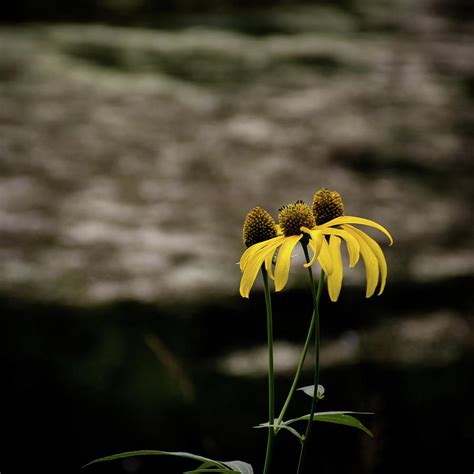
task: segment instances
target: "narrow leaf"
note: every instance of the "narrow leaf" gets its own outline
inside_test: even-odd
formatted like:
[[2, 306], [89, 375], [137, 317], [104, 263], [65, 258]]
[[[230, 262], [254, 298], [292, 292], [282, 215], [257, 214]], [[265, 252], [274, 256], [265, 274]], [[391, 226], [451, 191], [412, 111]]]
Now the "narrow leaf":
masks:
[[[278, 425], [274, 424], [269, 424], [269, 422], [263, 422], [265, 423], [261, 423], [258, 425], [252, 427], [255, 428], [268, 428], [272, 427], [274, 428]], [[276, 417], [274, 421], [277, 421]]]
[[205, 469], [200, 469], [189, 471], [187, 471], [183, 474], [188, 474], [207, 473], [205, 472], [214, 473], [219, 473], [236, 474], [240, 474], [239, 471], [235, 471], [226, 469], [215, 469], [209, 468], [211, 469], [203, 468]]
[[316, 416], [314, 419], [317, 421], [321, 421], [338, 424], [355, 427], [363, 431], [371, 437], [373, 437], [372, 432], [366, 427], [356, 418], [352, 416], [344, 414], [336, 414], [334, 415], [326, 415]]
[[[348, 413], [355, 413], [353, 412], [322, 412], [318, 413], [313, 416], [314, 421], [320, 421], [349, 426], [357, 428], [365, 432], [371, 437], [373, 437], [372, 432], [367, 428], [356, 418], [347, 414]], [[298, 419], [292, 421], [308, 420], [311, 415], [306, 415]]]
[[215, 466], [213, 462], [209, 462], [207, 461], [203, 463], [196, 469], [201, 469], [212, 468], [210, 467], [215, 468]]
[[271, 424], [271, 425], [267, 422], [266, 422], [252, 427], [255, 428], [265, 428], [274, 427], [277, 425]]
[[[315, 396], [314, 395], [314, 385], [310, 385], [297, 389], [299, 390], [311, 397]], [[317, 397], [317, 398], [321, 400], [324, 398], [325, 390], [323, 385], [318, 384]]]
[[287, 430], [294, 435], [301, 441], [303, 441], [304, 437], [304, 436], [297, 431], [297, 430], [292, 427], [284, 425], [281, 425], [281, 428]]
[[241, 461], [225, 461], [224, 464], [239, 473], [246, 474], [253, 474], [253, 469], [251, 465], [245, 462]]
[[275, 434], [277, 434], [280, 429], [285, 429], [287, 430], [298, 438], [298, 439], [303, 440], [304, 437], [297, 430], [290, 426], [284, 423], [282, 423], [278, 426], [274, 424], [270, 425], [266, 422], [252, 428], [267, 428], [271, 427], [275, 429]]
[[[328, 411], [324, 412], [318, 412], [314, 414], [314, 420], [323, 415], [344, 415], [349, 414], [370, 415], [374, 413], [370, 412], [366, 412], [346, 411]], [[291, 424], [295, 422], [308, 420], [309, 418], [309, 414], [303, 416], [285, 421], [284, 424], [287, 425]]]
[[184, 452], [171, 452], [152, 450], [140, 450], [138, 451], [133, 451], [121, 453], [100, 458], [92, 461], [83, 466], [83, 468], [99, 462], [111, 461], [130, 457], [148, 455], [164, 455], [185, 458], [191, 459], [202, 462], [207, 463], [211, 463], [208, 465], [226, 469], [226, 467], [224, 463], [217, 461], [201, 456], [190, 453]]
[[214, 463], [210, 462], [204, 462], [199, 466], [195, 469], [190, 471], [187, 471], [183, 474], [190, 474], [204, 472], [236, 472], [234, 471], [230, 471], [226, 468], [222, 468], [222, 469], [216, 467]]

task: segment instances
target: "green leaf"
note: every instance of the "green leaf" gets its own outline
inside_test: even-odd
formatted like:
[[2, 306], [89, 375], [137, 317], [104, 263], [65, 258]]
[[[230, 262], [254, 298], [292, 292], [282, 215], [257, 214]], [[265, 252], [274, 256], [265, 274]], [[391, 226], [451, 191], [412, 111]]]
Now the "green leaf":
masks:
[[207, 468], [214, 466], [213, 462], [209, 462], [207, 461], [203, 463], [198, 467], [198, 469], [202, 469]]
[[99, 462], [111, 461], [130, 457], [148, 455], [164, 455], [177, 457], [186, 458], [198, 461], [205, 463], [208, 463], [208, 466], [214, 466], [218, 468], [225, 469], [228, 467], [224, 463], [217, 461], [201, 456], [190, 453], [184, 452], [171, 452], [152, 450], [140, 450], [138, 451], [133, 451], [121, 453], [100, 458], [92, 461], [83, 466], [83, 468]]
[[275, 433], [278, 433], [279, 428], [280, 429], [285, 429], [287, 430], [294, 435], [300, 440], [302, 441], [304, 438], [304, 436], [300, 434], [297, 430], [290, 426], [287, 426], [284, 422], [279, 425], [278, 426], [274, 424], [271, 425], [270, 426], [268, 422], [253, 427], [256, 428], [267, 428], [271, 427], [276, 428]]
[[[370, 430], [363, 425], [358, 419], [348, 414], [371, 414], [373, 413], [363, 412], [341, 411], [333, 411], [331, 412], [319, 412], [314, 414], [313, 421], [320, 421], [349, 426], [357, 428], [363, 431], [373, 438], [373, 435]], [[285, 424], [289, 424], [298, 421], [307, 420], [310, 418], [310, 414], [294, 419], [286, 421]]]
[[201, 456], [185, 452], [171, 452], [152, 450], [141, 450], [139, 451], [134, 451], [126, 452], [104, 457], [94, 460], [83, 466], [86, 467], [99, 462], [111, 461], [130, 457], [148, 455], [164, 455], [192, 459], [202, 463], [195, 471], [188, 471], [188, 473], [210, 472], [243, 474], [253, 474], [253, 470], [250, 464], [240, 461], [231, 461], [225, 462], [217, 461]]
[[352, 416], [345, 414], [334, 414], [332, 415], [321, 415], [314, 418], [317, 421], [321, 421], [349, 426], [357, 428], [363, 431], [371, 437], [373, 437], [372, 432], [366, 427], [356, 418]]
[[284, 425], [281, 425], [281, 428], [287, 430], [294, 435], [301, 441], [305, 440], [304, 439], [304, 436], [297, 431], [297, 430], [292, 427]]
[[193, 470], [187, 471], [183, 474], [190, 474], [206, 472], [221, 473], [236, 473], [238, 474], [237, 471], [228, 470], [227, 468], [217, 468], [214, 463], [215, 462], [203, 462], [198, 468]]
[[187, 471], [183, 474], [188, 474], [207, 473], [205, 472], [214, 473], [223, 473], [240, 474], [239, 471], [235, 471], [226, 469], [215, 469], [209, 468], [211, 469], [203, 468], [205, 469], [200, 469], [189, 471]]
[[[269, 422], [265, 422], [258, 425], [252, 427], [257, 429], [266, 428], [281, 428], [283, 427], [283, 423], [280, 423], [280, 425], [275, 424], [269, 424]], [[275, 423], [277, 421], [276, 417], [275, 419]]]
[[[324, 415], [355, 414], [359, 414], [370, 415], [374, 413], [370, 412], [366, 412], [344, 411], [328, 411], [326, 412], [318, 412], [314, 414], [314, 419], [315, 421], [317, 416], [318, 417]], [[309, 414], [300, 417], [288, 420], [283, 422], [283, 424], [287, 425], [291, 424], [295, 422], [308, 420], [309, 418]]]
[[215, 466], [213, 462], [211, 462], [207, 461], [203, 463], [197, 468], [198, 470], [201, 469], [211, 468], [211, 467], [215, 469]]
[[239, 473], [246, 474], [253, 474], [253, 469], [251, 465], [245, 462], [241, 461], [226, 461], [224, 464]]
[[[302, 391], [309, 396], [312, 397], [314, 396], [314, 385], [310, 385], [297, 389]], [[324, 398], [325, 390], [324, 386], [318, 384], [317, 397], [320, 401]]]

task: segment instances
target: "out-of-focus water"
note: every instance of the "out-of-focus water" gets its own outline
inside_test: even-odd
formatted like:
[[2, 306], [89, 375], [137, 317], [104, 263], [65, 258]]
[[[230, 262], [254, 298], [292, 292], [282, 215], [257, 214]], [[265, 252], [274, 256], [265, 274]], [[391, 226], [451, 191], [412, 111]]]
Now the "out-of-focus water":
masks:
[[[347, 213], [375, 219], [392, 231], [396, 245], [384, 248], [390, 270], [385, 294], [365, 301], [362, 269], [347, 270], [341, 300], [334, 306], [322, 297], [322, 381], [327, 394], [319, 409], [374, 411], [365, 421], [375, 434], [374, 440], [350, 428], [318, 424], [307, 467], [321, 473], [470, 472], [473, 440], [473, 320], [472, 147], [474, 55], [470, 24], [457, 14], [464, 2], [420, 2], [413, 6], [394, 0], [380, 8], [374, 2], [339, 2], [337, 6], [283, 8], [242, 15], [175, 16], [169, 24], [161, 17], [159, 29], [68, 24], [3, 25], [0, 29], [0, 298], [3, 327], [0, 337], [5, 368], [2, 398], [4, 442], [0, 450], [0, 472], [76, 472], [85, 463], [99, 456], [135, 449], [185, 450], [220, 459], [244, 459], [260, 470], [266, 434], [251, 427], [266, 420], [264, 300], [258, 283], [249, 302], [238, 297], [241, 224], [248, 210], [259, 204], [277, 217], [278, 207], [298, 199], [309, 201], [322, 185], [342, 192]], [[293, 260], [289, 286], [274, 298], [278, 397], [281, 406], [305, 333], [311, 309], [300, 255]], [[188, 465], [173, 460], [148, 458], [92, 467], [91, 472], [181, 472]], [[275, 474], [293, 472], [297, 442], [284, 432], [277, 438]], [[290, 416], [308, 411], [308, 400], [298, 393]], [[310, 383], [311, 364], [307, 365], [302, 385]]]
[[[324, 186], [341, 192], [347, 214], [373, 218], [391, 230], [397, 246], [386, 250], [390, 265], [390, 279], [425, 281], [473, 273], [471, 212], [472, 186], [472, 93], [468, 86], [472, 77], [472, 43], [447, 20], [431, 30], [359, 33], [347, 27], [333, 31], [305, 30], [257, 37], [229, 30], [196, 27], [169, 31], [85, 25], [46, 25], [0, 29], [0, 134], [1, 140], [0, 233], [2, 268], [1, 289], [23, 297], [82, 304], [98, 304], [126, 298], [150, 302], [171, 297], [201, 298], [205, 294], [233, 294], [239, 278], [234, 265], [241, 251], [241, 224], [247, 212], [258, 204], [277, 217], [278, 207], [301, 198], [310, 202], [315, 191]], [[363, 284], [362, 273], [348, 272], [354, 284]]]

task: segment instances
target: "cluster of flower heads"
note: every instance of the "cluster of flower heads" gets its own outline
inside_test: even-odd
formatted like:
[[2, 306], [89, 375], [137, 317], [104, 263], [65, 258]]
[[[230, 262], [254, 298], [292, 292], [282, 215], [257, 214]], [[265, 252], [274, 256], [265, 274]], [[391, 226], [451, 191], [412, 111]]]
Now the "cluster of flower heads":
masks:
[[345, 216], [343, 202], [339, 193], [324, 188], [315, 193], [311, 209], [305, 202], [301, 201], [281, 207], [277, 224], [269, 213], [260, 207], [254, 208], [246, 217], [243, 228], [243, 240], [246, 247], [240, 261], [242, 276], [240, 286], [240, 294], [247, 299], [262, 264], [275, 283], [275, 290], [279, 291], [284, 288], [288, 280], [292, 252], [296, 245], [300, 241], [312, 251], [313, 257], [303, 266], [308, 267], [318, 261], [327, 278], [328, 291], [331, 301], [337, 301], [341, 290], [343, 275], [343, 267], [340, 247], [343, 240], [346, 244], [349, 257], [349, 267], [355, 267], [361, 255], [365, 265], [367, 281], [366, 297], [372, 296], [379, 285], [379, 295], [384, 291], [387, 274], [387, 266], [383, 252], [377, 242], [353, 224], [364, 225], [376, 228], [389, 237], [390, 245], [394, 242], [388, 231], [381, 225], [371, 220], [353, 216]]

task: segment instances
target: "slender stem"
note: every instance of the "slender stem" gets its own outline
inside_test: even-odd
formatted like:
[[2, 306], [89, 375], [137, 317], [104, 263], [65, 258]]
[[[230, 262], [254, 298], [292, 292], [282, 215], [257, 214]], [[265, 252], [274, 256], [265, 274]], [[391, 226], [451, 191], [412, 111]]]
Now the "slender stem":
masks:
[[[309, 277], [311, 283], [311, 287], [313, 299], [315, 320], [314, 330], [315, 342], [315, 357], [314, 380], [314, 392], [312, 400], [310, 413], [303, 442], [301, 448], [297, 471], [297, 474], [300, 474], [302, 471], [309, 439], [311, 432], [315, 410], [318, 399], [317, 394], [318, 390], [320, 366], [319, 354], [320, 342], [319, 303], [324, 281], [324, 272], [322, 269], [320, 276], [317, 289], [316, 289], [312, 272], [311, 267], [308, 267]], [[307, 246], [303, 245], [304, 254], [308, 263], [310, 261]]]
[[262, 274], [264, 283], [264, 287], [267, 322], [267, 336], [268, 358], [268, 411], [269, 423], [267, 445], [265, 461], [263, 474], [267, 474], [270, 472], [270, 468], [274, 442], [275, 430], [273, 426], [275, 414], [274, 413], [274, 378], [273, 355], [273, 333], [272, 310], [270, 292], [268, 282], [268, 277], [266, 269], [262, 266]]
[[287, 398], [285, 402], [278, 418], [275, 423], [276, 427], [276, 432], [280, 431], [279, 430], [279, 426], [282, 421], [290, 403], [297, 386], [309, 346], [309, 344], [312, 338], [314, 329], [315, 321], [315, 311], [313, 308], [313, 313], [307, 335], [299, 361], [296, 370], [293, 382], [289, 391]]

